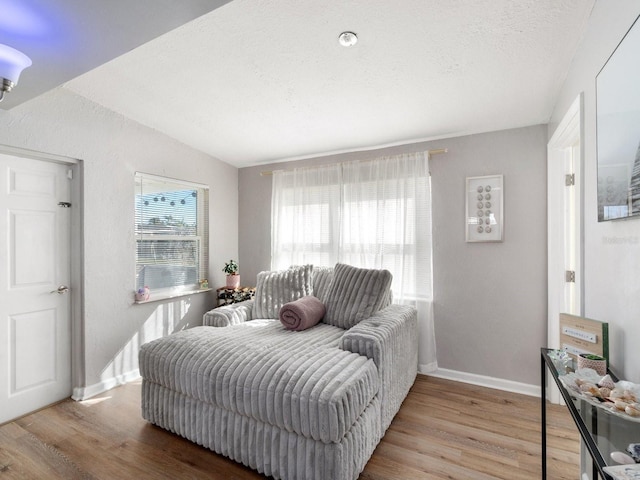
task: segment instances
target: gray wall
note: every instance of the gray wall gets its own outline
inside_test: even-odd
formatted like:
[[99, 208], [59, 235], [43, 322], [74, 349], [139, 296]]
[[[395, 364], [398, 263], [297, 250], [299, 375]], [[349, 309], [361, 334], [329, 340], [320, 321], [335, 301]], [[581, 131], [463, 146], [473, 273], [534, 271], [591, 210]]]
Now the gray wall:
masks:
[[596, 113], [595, 80], [598, 73], [632, 24], [640, 14], [640, 3], [636, 0], [622, 0], [614, 2], [598, 0], [592, 13], [588, 27], [559, 96], [549, 126], [548, 134], [550, 139], [573, 100], [584, 91], [584, 273], [585, 284], [584, 299], [584, 316], [610, 323], [610, 345], [611, 363], [623, 377], [631, 381], [640, 382], [640, 220], [636, 218], [597, 223]]
[[[134, 207], [134, 172], [141, 171], [210, 185], [210, 226], [210, 281], [213, 286], [224, 283], [224, 275], [221, 271], [224, 260], [237, 257], [237, 169], [101, 107], [63, 88], [59, 88], [8, 111], [0, 110], [0, 144], [81, 159], [84, 165], [84, 321], [81, 337], [83, 344], [80, 356], [85, 358], [84, 372], [75, 382], [74, 387], [86, 387], [96, 392], [136, 373], [138, 347], [141, 343], [190, 325], [201, 323], [202, 314], [215, 304], [214, 293], [205, 293], [175, 300], [139, 305], [133, 305], [135, 266]], [[223, 213], [215, 206], [224, 205]]]
[[[547, 131], [544, 125], [395, 147], [380, 150], [346, 154], [282, 164], [275, 164], [239, 169], [239, 242], [240, 268], [246, 285], [261, 270], [269, 269], [271, 255], [270, 240], [271, 176], [260, 176], [261, 171], [307, 165], [352, 161], [399, 153], [447, 147], [449, 153], [432, 157], [430, 165], [432, 174], [435, 324], [439, 368], [535, 385], [539, 383], [538, 349], [546, 343], [546, 149]], [[503, 243], [487, 244], [469, 244], [465, 242], [464, 223], [465, 177], [503, 173], [505, 184], [505, 239]]]

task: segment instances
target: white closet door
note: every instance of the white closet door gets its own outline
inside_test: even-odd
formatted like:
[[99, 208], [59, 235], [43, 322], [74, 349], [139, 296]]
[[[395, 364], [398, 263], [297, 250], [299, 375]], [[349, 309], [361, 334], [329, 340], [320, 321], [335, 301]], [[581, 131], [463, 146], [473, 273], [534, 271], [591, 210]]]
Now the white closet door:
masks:
[[68, 288], [70, 279], [70, 190], [69, 167], [54, 163], [0, 154], [0, 416], [0, 424], [70, 396], [71, 390], [71, 342], [70, 301], [72, 293]]

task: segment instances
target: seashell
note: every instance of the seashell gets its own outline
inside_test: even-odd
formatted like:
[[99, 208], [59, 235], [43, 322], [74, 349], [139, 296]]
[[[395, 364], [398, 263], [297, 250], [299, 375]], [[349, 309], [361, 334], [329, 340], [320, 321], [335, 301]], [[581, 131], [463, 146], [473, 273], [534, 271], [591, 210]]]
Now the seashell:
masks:
[[615, 384], [609, 374], [608, 374], [603, 377], [602, 377], [598, 383], [599, 387], [606, 387], [610, 389], [611, 389], [615, 388]]
[[616, 399], [614, 403], [615, 408], [621, 411], [625, 411], [626, 408], [629, 404], [626, 402], [620, 399]]
[[630, 456], [624, 453], [619, 451], [615, 451], [610, 454], [612, 460], [613, 460], [619, 464], [635, 464], [635, 460]]
[[627, 452], [633, 457], [636, 462], [640, 463], [640, 443], [630, 443], [627, 448]]
[[610, 388], [606, 387], [602, 387], [598, 389], [601, 397], [606, 398], [610, 396], [611, 390]]
[[600, 393], [598, 388], [595, 384], [589, 383], [583, 383], [580, 387], [581, 392], [590, 394], [594, 396], [600, 396]]
[[630, 404], [625, 407], [625, 413], [633, 417], [637, 417], [640, 416], [640, 404]]
[[616, 399], [620, 398], [620, 399], [624, 397], [624, 392], [625, 392], [622, 388], [616, 387], [611, 390], [610, 396], [612, 399]]

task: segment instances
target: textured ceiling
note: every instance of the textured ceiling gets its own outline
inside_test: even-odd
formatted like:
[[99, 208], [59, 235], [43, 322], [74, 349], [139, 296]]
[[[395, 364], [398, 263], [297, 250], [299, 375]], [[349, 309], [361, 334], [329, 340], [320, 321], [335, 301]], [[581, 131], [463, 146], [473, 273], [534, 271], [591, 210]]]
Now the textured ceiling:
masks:
[[175, 9], [176, 0], [0, 0], [0, 42], [22, 51], [32, 59], [33, 65], [24, 71], [17, 85], [0, 104], [0, 109], [8, 110], [64, 83], [157, 37], [166, 32], [215, 9], [230, 0], [181, 0], [179, 9]]
[[[65, 87], [102, 105], [238, 167], [325, 154], [544, 123], [546, 124], [595, 0], [373, 0], [334, 1], [298, 0], [235, 0], [66, 83]], [[359, 42], [351, 48], [340, 47], [336, 38], [345, 29], [358, 33]]]

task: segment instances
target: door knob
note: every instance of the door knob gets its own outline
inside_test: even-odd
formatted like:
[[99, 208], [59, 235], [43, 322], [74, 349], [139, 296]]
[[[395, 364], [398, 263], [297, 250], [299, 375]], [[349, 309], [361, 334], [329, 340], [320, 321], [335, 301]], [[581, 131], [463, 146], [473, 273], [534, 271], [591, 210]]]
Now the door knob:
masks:
[[61, 294], [59, 295], [65, 294], [69, 291], [69, 287], [64, 285], [60, 285], [57, 289], [50, 292], [50, 293], [54, 293]]

